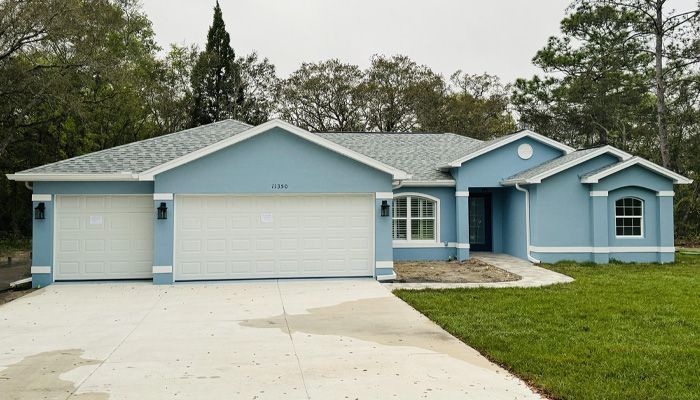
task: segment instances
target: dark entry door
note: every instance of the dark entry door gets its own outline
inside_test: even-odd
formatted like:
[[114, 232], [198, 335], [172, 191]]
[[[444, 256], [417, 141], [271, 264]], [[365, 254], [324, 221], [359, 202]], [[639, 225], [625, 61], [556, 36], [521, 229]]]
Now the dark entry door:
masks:
[[491, 198], [491, 193], [477, 193], [471, 192], [469, 199], [469, 236], [470, 250], [475, 251], [492, 251]]

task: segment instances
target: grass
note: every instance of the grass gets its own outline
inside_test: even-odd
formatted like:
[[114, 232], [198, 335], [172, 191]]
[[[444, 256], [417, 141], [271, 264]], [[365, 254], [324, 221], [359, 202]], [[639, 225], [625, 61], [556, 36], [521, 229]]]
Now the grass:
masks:
[[422, 291], [398, 290], [395, 294], [470, 346], [529, 382], [548, 396], [559, 399], [698, 399], [700, 395], [700, 256], [679, 255], [674, 265], [641, 264], [612, 264], [604, 266], [572, 263], [561, 263], [544, 267], [575, 277], [576, 281], [570, 284], [536, 288], [426, 290]]
[[18, 237], [11, 237], [7, 238], [0, 238], [0, 256], [10, 255], [18, 251], [27, 251], [31, 250], [31, 239], [22, 238]]

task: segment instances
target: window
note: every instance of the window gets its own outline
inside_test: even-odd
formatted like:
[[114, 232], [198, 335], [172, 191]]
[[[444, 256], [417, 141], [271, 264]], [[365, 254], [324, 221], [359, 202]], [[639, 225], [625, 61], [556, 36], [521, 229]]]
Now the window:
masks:
[[615, 205], [615, 221], [616, 237], [643, 237], [643, 201], [636, 198], [628, 197], [616, 200]]
[[436, 241], [436, 217], [437, 201], [428, 198], [417, 196], [403, 196], [394, 198], [393, 205], [393, 222], [392, 226], [393, 240], [420, 241]]

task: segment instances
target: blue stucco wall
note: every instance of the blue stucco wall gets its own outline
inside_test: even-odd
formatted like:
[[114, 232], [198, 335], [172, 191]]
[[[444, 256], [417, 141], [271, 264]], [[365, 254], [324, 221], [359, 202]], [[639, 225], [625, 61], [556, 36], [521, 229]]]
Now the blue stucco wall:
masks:
[[[533, 252], [534, 257], [545, 262], [555, 262], [563, 260], [603, 263], [613, 260], [629, 262], [673, 262], [673, 253], [652, 252], [641, 248], [639, 252], [631, 251], [628, 247], [673, 247], [673, 206], [672, 197], [657, 197], [658, 191], [671, 191], [673, 187], [671, 180], [640, 167], [632, 167], [605, 178], [596, 184], [581, 184], [580, 176], [619, 160], [610, 155], [602, 155], [544, 180], [539, 185], [530, 185], [532, 214], [531, 219], [532, 245], [539, 247], [562, 247], [562, 252]], [[630, 196], [644, 200], [644, 236], [640, 238], [618, 238], [615, 234], [615, 200]], [[567, 248], [594, 248], [595, 252], [587, 251], [571, 252]], [[607, 192], [607, 196], [591, 196], [591, 191]], [[616, 248], [625, 248], [625, 251], [615, 251]]]
[[[460, 167], [452, 170], [457, 186], [457, 190], [467, 190], [471, 187], [500, 187], [501, 181], [517, 173], [563, 155], [562, 151], [530, 138], [525, 137], [503, 146], [466, 162]], [[524, 160], [517, 155], [517, 148], [522, 144], [531, 144], [534, 153], [530, 159]]]
[[[55, 198], [52, 197], [52, 201], [44, 202], [45, 206], [45, 219], [39, 220], [32, 218], [33, 235], [32, 240], [32, 266], [51, 267], [51, 273], [38, 273], [32, 274], [32, 286], [36, 288], [46, 286], [53, 282], [53, 242], [54, 220], [54, 210]], [[33, 210], [40, 202], [33, 202], [32, 209]]]
[[149, 194], [153, 193], [154, 182], [132, 182], [128, 181], [124, 182], [116, 181], [118, 182], [35, 182], [33, 186], [33, 194], [101, 194], [105, 195], [114, 194]]
[[513, 188], [507, 188], [502, 191], [502, 251], [513, 256], [525, 259], [527, 258], [526, 241], [525, 198], [525, 194]]
[[540, 184], [527, 186], [531, 191], [531, 245], [536, 246], [592, 246], [590, 194], [590, 186], [580, 183], [580, 176], [586, 173], [619, 161], [616, 157], [609, 155], [601, 155], [543, 180]]
[[[160, 193], [198, 194], [223, 193], [327, 193], [392, 192], [392, 177], [388, 174], [353, 160], [284, 131], [278, 127], [269, 131], [176, 168], [162, 173], [155, 177], [155, 192]], [[273, 189], [272, 184], [288, 184], [287, 190]]]

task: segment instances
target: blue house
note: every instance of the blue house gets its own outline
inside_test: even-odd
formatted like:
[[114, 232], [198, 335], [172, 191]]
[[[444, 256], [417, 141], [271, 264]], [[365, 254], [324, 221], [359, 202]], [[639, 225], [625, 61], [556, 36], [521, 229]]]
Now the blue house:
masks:
[[371, 276], [383, 281], [394, 279], [393, 261], [468, 259], [471, 250], [506, 253], [537, 263], [568, 259], [606, 263], [611, 260], [666, 263], [674, 261], [673, 184], [690, 184], [690, 179], [610, 146], [577, 150], [528, 130], [484, 142], [456, 134], [388, 133], [312, 133], [276, 119], [255, 127], [234, 120], [227, 120], [80, 156], [8, 175], [9, 179], [26, 182], [33, 190], [33, 285], [42, 286], [61, 280], [150, 279], [157, 284], [199, 280]]

